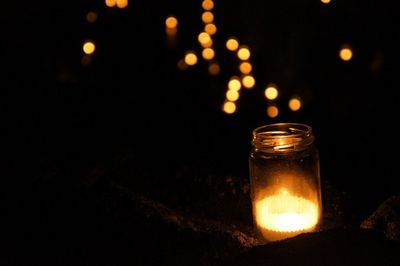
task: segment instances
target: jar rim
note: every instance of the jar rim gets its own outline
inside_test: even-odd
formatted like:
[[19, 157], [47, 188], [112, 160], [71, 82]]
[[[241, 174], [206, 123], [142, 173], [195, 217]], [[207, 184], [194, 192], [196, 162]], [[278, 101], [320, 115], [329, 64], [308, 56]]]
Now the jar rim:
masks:
[[297, 123], [277, 123], [260, 126], [252, 131], [253, 136], [252, 145], [257, 149], [268, 152], [285, 152], [302, 150], [306, 148], [313, 143], [314, 137], [312, 131], [312, 127], [305, 124]]

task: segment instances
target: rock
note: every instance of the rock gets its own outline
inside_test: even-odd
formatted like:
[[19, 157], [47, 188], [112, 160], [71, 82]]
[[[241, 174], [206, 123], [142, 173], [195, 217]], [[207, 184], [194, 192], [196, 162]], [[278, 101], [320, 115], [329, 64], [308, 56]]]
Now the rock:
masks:
[[388, 239], [396, 240], [400, 240], [400, 195], [396, 195], [391, 197], [382, 203], [375, 212], [371, 215], [364, 221], [361, 224], [361, 228], [368, 229], [372, 229], [377, 230], [383, 232]]

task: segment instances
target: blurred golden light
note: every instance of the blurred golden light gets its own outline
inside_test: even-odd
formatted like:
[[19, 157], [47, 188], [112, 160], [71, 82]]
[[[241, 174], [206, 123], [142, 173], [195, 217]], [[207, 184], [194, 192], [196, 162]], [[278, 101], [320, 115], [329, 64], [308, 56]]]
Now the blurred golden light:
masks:
[[114, 7], [116, 4], [116, 0], [105, 0], [105, 2], [106, 6], [110, 7]]
[[202, 55], [205, 60], [209, 60], [213, 59], [215, 55], [215, 51], [211, 48], [205, 48], [204, 50], [203, 48]]
[[251, 73], [252, 69], [252, 65], [248, 62], [242, 62], [239, 67], [240, 72], [244, 74], [247, 74]]
[[202, 8], [205, 10], [210, 10], [214, 8], [214, 2], [211, 0], [204, 0], [202, 3]]
[[212, 24], [209, 24], [205, 25], [205, 29], [204, 27], [205, 32], [209, 34], [210, 35], [212, 35], [216, 33], [217, 29], [216, 25], [211, 23]]
[[211, 41], [211, 38], [209, 34], [205, 32], [201, 32], [198, 36], [198, 41], [203, 45], [205, 45]]
[[274, 86], [276, 85], [268, 85], [268, 86], [265, 90], [265, 97], [270, 100], [273, 100], [277, 98], [279, 93], [276, 87]]
[[169, 16], [165, 21], [165, 24], [167, 28], [172, 29], [176, 28], [178, 26], [178, 22], [177, 18], [173, 16]]
[[86, 18], [89, 23], [93, 23], [96, 22], [97, 18], [98, 18], [97, 13], [93, 11], [91, 11], [87, 13]]
[[214, 19], [214, 16], [212, 12], [208, 11], [207, 11], [203, 13], [202, 16], [202, 20], [205, 24], [212, 23]]
[[301, 103], [300, 99], [296, 97], [293, 98], [289, 100], [289, 104], [288, 104], [290, 109], [293, 111], [298, 111], [301, 107], [302, 104]]
[[88, 54], [93, 54], [95, 50], [95, 48], [96, 48], [94, 43], [90, 41], [88, 41], [84, 43], [83, 48], [84, 53], [90, 55]]
[[247, 75], [242, 78], [242, 82], [244, 87], [249, 89], [254, 87], [255, 83], [255, 81], [254, 77], [250, 75]]
[[321, 0], [321, 2], [325, 4], [328, 4], [332, 1], [330, 0]]
[[227, 49], [231, 51], [234, 51], [238, 49], [239, 45], [238, 41], [236, 39], [232, 38], [231, 38], [227, 40], [226, 45]]
[[184, 60], [187, 65], [192, 66], [196, 64], [197, 62], [197, 58], [196, 54], [195, 54], [192, 52], [188, 52], [185, 56]]
[[247, 47], [243, 47], [238, 50], [237, 55], [240, 58], [238, 59], [244, 60], [248, 60], [250, 57], [250, 51]]
[[239, 99], [239, 92], [235, 90], [228, 90], [226, 94], [227, 101], [228, 100], [233, 102]]
[[233, 90], [238, 91], [241, 89], [241, 83], [239, 79], [240, 78], [233, 76], [235, 77], [232, 77], [228, 83], [228, 86], [229, 90]]
[[223, 111], [228, 114], [233, 114], [236, 110], [236, 104], [233, 102], [228, 101], [224, 103], [223, 107]]
[[128, 5], [128, 0], [116, 0], [116, 3], [117, 7], [122, 9], [127, 7]]
[[216, 62], [211, 62], [208, 68], [208, 71], [210, 75], [214, 75], [214, 76], [219, 74], [220, 70], [220, 67], [218, 63]]
[[88, 55], [84, 55], [81, 60], [82, 65], [86, 66], [90, 64], [92, 61], [92, 57]]
[[212, 39], [210, 38], [208, 42], [202, 43], [201, 44], [202, 47], [204, 48], [208, 48], [212, 47], [213, 43]]
[[269, 106], [267, 108], [267, 115], [272, 118], [273, 118], [277, 117], [279, 113], [279, 108], [278, 110], [277, 106], [273, 105]]
[[179, 60], [177, 64], [177, 68], [180, 70], [185, 70], [189, 67], [188, 66], [185, 62], [186, 61], [182, 59], [180, 60]]
[[344, 47], [340, 50], [339, 54], [340, 58], [344, 61], [348, 61], [352, 59], [353, 53], [350, 47]]

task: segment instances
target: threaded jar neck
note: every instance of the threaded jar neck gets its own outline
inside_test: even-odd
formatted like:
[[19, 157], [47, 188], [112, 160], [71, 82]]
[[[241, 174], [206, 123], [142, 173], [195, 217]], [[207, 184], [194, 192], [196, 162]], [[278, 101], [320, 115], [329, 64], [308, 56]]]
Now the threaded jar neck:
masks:
[[252, 144], [256, 151], [259, 150], [263, 152], [275, 153], [279, 153], [300, 151], [305, 149], [309, 147], [313, 142], [314, 138], [311, 127], [304, 124], [294, 123], [279, 123], [262, 126], [257, 128], [253, 131], [253, 135]]

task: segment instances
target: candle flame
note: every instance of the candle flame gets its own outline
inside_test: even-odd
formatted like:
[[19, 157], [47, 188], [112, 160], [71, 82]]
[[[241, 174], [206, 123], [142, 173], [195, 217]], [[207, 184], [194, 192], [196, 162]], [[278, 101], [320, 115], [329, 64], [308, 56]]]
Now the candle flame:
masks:
[[255, 208], [256, 223], [263, 229], [279, 232], [292, 232], [308, 230], [313, 228], [317, 224], [319, 216], [317, 204], [301, 197], [291, 195], [287, 190], [281, 190], [279, 194], [267, 197], [257, 202]]

